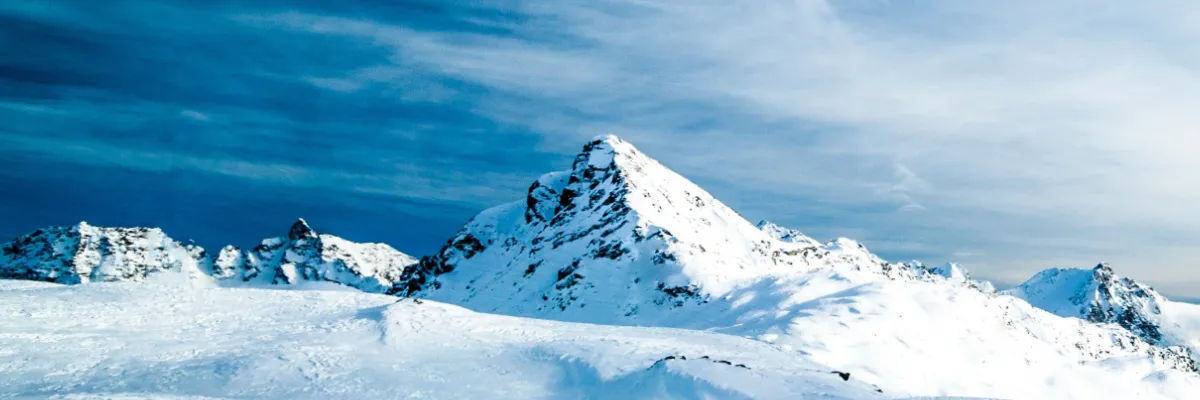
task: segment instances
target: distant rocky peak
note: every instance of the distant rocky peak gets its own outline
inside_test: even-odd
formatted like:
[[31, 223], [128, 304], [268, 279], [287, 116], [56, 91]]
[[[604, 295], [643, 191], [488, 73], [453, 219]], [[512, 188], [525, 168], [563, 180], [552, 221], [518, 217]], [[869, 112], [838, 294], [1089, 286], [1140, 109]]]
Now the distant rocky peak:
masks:
[[325, 281], [353, 287], [369, 292], [381, 293], [390, 291], [395, 281], [399, 279], [406, 267], [415, 264], [417, 260], [385, 244], [352, 242], [333, 235], [319, 234], [310, 227], [304, 219], [298, 219], [289, 229], [286, 237], [267, 238], [248, 252], [243, 252], [232, 246], [224, 247], [213, 264], [214, 273], [217, 277], [271, 284], [294, 284], [306, 281]]
[[1021, 285], [1003, 292], [1024, 299], [1033, 305], [1061, 316], [1082, 318], [1093, 322], [1118, 324], [1151, 343], [1159, 343], [1163, 336], [1158, 324], [1161, 312], [1161, 304], [1167, 300], [1149, 286], [1128, 278], [1117, 275], [1109, 264], [1101, 263], [1089, 270], [1052, 268], [1042, 271]]
[[3, 246], [3, 252], [0, 256], [0, 278], [37, 280], [71, 284], [105, 281], [144, 281], [149, 275], [166, 271], [181, 272], [190, 277], [202, 277], [209, 272], [208, 256], [203, 249], [193, 244], [185, 244], [171, 238], [158, 228], [115, 228], [97, 227], [81, 222], [72, 226], [59, 226], [36, 230]]
[[316, 238], [318, 235], [308, 224], [303, 218], [299, 218], [291, 226], [288, 233], [288, 239], [292, 241], [309, 238]]

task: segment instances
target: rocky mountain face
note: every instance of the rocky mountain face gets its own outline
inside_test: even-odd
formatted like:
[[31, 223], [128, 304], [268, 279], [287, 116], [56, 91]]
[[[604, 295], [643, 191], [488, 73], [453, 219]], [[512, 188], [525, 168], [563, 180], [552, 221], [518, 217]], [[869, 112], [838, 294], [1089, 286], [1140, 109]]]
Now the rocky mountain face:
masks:
[[401, 277], [405, 268], [417, 263], [417, 259], [400, 252], [385, 244], [351, 242], [335, 236], [315, 233], [302, 218], [292, 225], [286, 237], [268, 238], [246, 253], [229, 245], [220, 251], [214, 263], [214, 275], [224, 279], [281, 284], [293, 284], [304, 281], [327, 281], [352, 287], [368, 292], [381, 293], [389, 291]]
[[202, 248], [174, 240], [156, 228], [103, 228], [81, 223], [74, 226], [40, 229], [4, 244], [0, 256], [0, 278], [34, 280], [70, 284], [94, 282], [129, 281], [139, 282], [156, 273], [169, 271], [195, 276], [203, 276], [209, 269], [209, 259]]
[[927, 270], [909, 264], [889, 264], [848, 238], [822, 244], [797, 232], [766, 223], [758, 228], [700, 188], [618, 138], [607, 135], [588, 142], [569, 170], [546, 174], [530, 185], [526, 199], [486, 210], [463, 227], [445, 247], [410, 270], [393, 292], [400, 295], [425, 297], [502, 313], [596, 322], [635, 318], [652, 307], [676, 308], [702, 305], [755, 282], [822, 267], [870, 271], [897, 279], [933, 279]]
[[35, 280], [69, 284], [110, 281], [143, 281], [162, 272], [181, 272], [190, 278], [273, 284], [292, 284], [304, 281], [326, 281], [353, 287], [364, 291], [380, 293], [390, 290], [399, 279], [406, 267], [415, 264], [417, 260], [384, 244], [350, 242], [335, 236], [315, 233], [304, 220], [297, 220], [286, 237], [270, 238], [246, 253], [233, 246], [226, 246], [213, 259], [200, 247], [175, 241], [158, 228], [99, 228], [84, 223], [69, 227], [53, 227], [32, 232], [3, 246], [3, 254], [0, 258], [0, 278]]
[[1157, 344], [1163, 341], [1161, 326], [1162, 304], [1168, 301], [1150, 287], [1130, 279], [1116, 275], [1108, 264], [1102, 263], [1089, 270], [1079, 269], [1050, 269], [1040, 272], [1018, 287], [1005, 291], [1005, 293], [1025, 300], [1035, 306], [1060, 316], [1080, 318], [1093, 322], [1117, 324], [1149, 342]]

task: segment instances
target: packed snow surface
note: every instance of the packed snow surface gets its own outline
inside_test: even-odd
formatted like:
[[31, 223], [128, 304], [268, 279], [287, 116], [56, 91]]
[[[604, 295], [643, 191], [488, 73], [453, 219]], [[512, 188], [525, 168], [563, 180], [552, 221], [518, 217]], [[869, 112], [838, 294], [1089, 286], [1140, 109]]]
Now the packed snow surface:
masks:
[[0, 397], [46, 398], [55, 395], [74, 395], [80, 398], [212, 398], [343, 399], [408, 398], [427, 399], [650, 398], [886, 399], [875, 388], [852, 377], [847, 382], [827, 367], [762, 342], [720, 334], [671, 329], [589, 325], [481, 314], [447, 304], [346, 291], [234, 289], [116, 283], [72, 286], [20, 281], [0, 281]]

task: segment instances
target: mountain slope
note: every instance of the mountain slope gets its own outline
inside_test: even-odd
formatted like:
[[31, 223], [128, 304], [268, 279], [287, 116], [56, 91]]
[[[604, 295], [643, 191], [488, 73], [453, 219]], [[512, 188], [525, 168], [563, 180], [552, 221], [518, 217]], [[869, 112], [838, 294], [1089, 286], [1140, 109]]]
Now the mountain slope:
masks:
[[214, 275], [223, 279], [279, 284], [293, 284], [305, 281], [318, 281], [331, 282], [356, 288], [367, 292], [380, 293], [388, 291], [402, 275], [405, 268], [417, 263], [417, 259], [400, 252], [385, 244], [351, 242], [333, 235], [317, 233], [301, 218], [292, 225], [286, 237], [268, 238], [247, 253], [229, 245], [222, 249], [214, 263]]
[[696, 306], [764, 279], [827, 266], [868, 270], [900, 279], [917, 279], [927, 274], [924, 269], [884, 262], [857, 243], [844, 238], [824, 245], [812, 241], [784, 242], [759, 229], [700, 188], [618, 138], [606, 135], [589, 142], [575, 159], [571, 170], [546, 174], [531, 185], [526, 200], [488, 209], [469, 222], [442, 250], [408, 271], [404, 280], [393, 292], [411, 296], [423, 296], [489, 312], [601, 323], [653, 322], [658, 314], [674, 308]]
[[[892, 393], [1013, 398], [1188, 398], [1183, 394], [1200, 386], [1195, 365], [1182, 348], [1155, 346], [1114, 325], [1102, 325], [1053, 315], [1010, 296], [997, 295], [943, 282], [872, 280], [862, 272], [819, 270], [734, 293], [714, 309], [678, 314], [666, 324], [754, 338], [800, 352], [833, 368], [849, 372]], [[1139, 387], [1139, 382], [1163, 375], [1173, 376], [1177, 389]], [[1107, 382], [1099, 396], [1090, 393], [1101, 386], [1097, 381]]]
[[875, 388], [852, 377], [846, 382], [828, 368], [763, 343], [725, 335], [672, 329], [586, 325], [481, 314], [446, 304], [343, 291], [264, 290], [248, 288], [194, 288], [165, 285], [109, 284], [66, 286], [0, 280], [0, 397], [47, 398], [58, 396], [122, 398], [386, 399], [391, 398], [486, 399], [629, 399], [648, 398], [671, 399], [882, 399]]
[[70, 284], [112, 281], [142, 281], [164, 272], [175, 272], [184, 277], [204, 278], [210, 269], [208, 257], [202, 248], [176, 241], [157, 228], [109, 228], [95, 227], [83, 222], [75, 226], [40, 229], [3, 245], [0, 255], [0, 278], [34, 280]]

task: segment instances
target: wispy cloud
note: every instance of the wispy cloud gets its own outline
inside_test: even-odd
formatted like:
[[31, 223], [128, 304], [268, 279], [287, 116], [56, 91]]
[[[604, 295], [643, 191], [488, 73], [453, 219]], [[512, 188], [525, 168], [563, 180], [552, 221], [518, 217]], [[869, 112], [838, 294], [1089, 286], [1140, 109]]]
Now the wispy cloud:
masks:
[[207, 115], [198, 111], [189, 109], [180, 111], [180, 116], [196, 121], [201, 121], [199, 122], [207, 121], [211, 118]]

